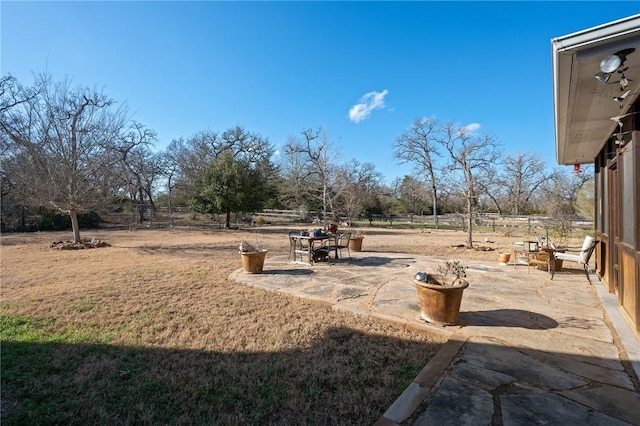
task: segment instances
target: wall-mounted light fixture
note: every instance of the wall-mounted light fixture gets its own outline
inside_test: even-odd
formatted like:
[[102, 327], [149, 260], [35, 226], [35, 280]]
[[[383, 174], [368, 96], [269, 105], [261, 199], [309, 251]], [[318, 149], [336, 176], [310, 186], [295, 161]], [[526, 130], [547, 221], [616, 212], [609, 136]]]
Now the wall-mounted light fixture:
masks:
[[623, 62], [623, 60], [621, 56], [617, 54], [614, 54], [604, 59], [600, 63], [600, 69], [603, 73], [607, 73], [611, 74], [619, 69]]
[[621, 86], [621, 91], [625, 89], [628, 85], [628, 80], [623, 73], [628, 69], [623, 67], [628, 55], [634, 52], [636, 48], [627, 48], [619, 51], [603, 59], [600, 63], [600, 73], [595, 74], [595, 78], [602, 83], [608, 83], [612, 75], [617, 72], [621, 74], [621, 79], [619, 82]]

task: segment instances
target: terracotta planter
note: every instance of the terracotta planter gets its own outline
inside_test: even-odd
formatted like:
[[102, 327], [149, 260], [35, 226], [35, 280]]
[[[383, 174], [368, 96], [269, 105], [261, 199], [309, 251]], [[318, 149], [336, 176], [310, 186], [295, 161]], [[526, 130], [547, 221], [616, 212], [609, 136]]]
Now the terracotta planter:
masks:
[[243, 268], [246, 272], [255, 274], [262, 272], [267, 250], [256, 252], [241, 252], [241, 255]]
[[498, 256], [498, 261], [499, 261], [501, 265], [507, 265], [510, 259], [511, 253], [499, 253]]
[[454, 286], [434, 284], [433, 276], [430, 275], [427, 282], [413, 280], [416, 286], [421, 313], [421, 318], [428, 322], [443, 325], [455, 325], [458, 321], [460, 308], [463, 292], [469, 285], [468, 281], [460, 279]]
[[360, 236], [358, 236], [350, 238], [349, 243], [349, 250], [352, 251], [358, 252], [362, 251], [362, 241], [364, 237]]

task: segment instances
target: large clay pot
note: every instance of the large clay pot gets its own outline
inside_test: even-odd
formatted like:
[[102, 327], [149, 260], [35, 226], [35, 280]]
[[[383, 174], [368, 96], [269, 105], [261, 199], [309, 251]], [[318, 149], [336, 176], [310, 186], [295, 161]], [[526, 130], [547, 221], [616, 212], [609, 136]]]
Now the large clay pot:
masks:
[[362, 251], [362, 242], [364, 237], [360, 236], [354, 236], [356, 237], [351, 237], [349, 240], [349, 250], [351, 251], [358, 252]]
[[498, 260], [501, 265], [507, 265], [510, 259], [511, 253], [499, 253], [498, 256]]
[[413, 279], [416, 286], [421, 313], [421, 318], [428, 322], [443, 325], [455, 325], [458, 321], [460, 308], [463, 292], [469, 285], [468, 281], [460, 279], [453, 285], [444, 285], [436, 284], [431, 274], [426, 282]]
[[262, 272], [267, 250], [252, 252], [241, 252], [241, 255], [243, 268], [246, 272], [255, 274]]

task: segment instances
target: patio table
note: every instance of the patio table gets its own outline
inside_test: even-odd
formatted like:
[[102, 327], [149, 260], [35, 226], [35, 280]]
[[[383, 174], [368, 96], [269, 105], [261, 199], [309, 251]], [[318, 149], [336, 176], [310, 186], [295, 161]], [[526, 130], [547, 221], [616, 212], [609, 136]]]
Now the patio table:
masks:
[[337, 234], [326, 234], [314, 236], [304, 235], [290, 234], [290, 248], [292, 251], [293, 261], [296, 262], [299, 255], [302, 260], [305, 256], [308, 261], [304, 263], [313, 264], [320, 257], [325, 257], [330, 260], [330, 255], [331, 251], [334, 251], [334, 256], [337, 260], [337, 244], [336, 242]]
[[519, 249], [513, 249], [513, 266], [515, 267], [518, 261], [518, 257], [525, 257], [527, 265], [527, 273], [529, 273], [531, 265], [538, 265], [536, 266], [544, 265], [549, 273], [550, 268], [549, 257], [549, 252], [541, 250], [531, 251]]

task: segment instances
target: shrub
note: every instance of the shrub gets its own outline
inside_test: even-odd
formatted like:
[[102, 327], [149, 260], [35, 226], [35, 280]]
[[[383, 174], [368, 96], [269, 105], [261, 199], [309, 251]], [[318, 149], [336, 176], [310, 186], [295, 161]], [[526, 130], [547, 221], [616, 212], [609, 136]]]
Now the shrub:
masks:
[[[3, 222], [3, 232], [26, 232], [49, 231], [63, 231], [71, 229], [71, 221], [68, 214], [56, 210], [45, 208], [39, 208], [37, 212], [29, 215], [25, 219], [24, 224], [16, 220], [11, 223], [7, 222]], [[98, 228], [102, 220], [99, 214], [95, 211], [78, 213], [78, 221], [80, 229]]]

